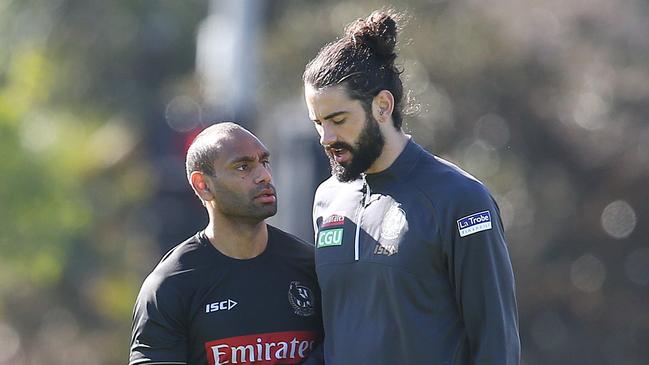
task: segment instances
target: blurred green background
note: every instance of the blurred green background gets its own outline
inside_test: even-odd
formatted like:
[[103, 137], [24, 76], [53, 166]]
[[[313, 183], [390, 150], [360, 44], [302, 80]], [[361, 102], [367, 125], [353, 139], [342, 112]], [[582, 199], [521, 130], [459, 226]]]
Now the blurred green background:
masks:
[[[238, 119], [262, 138], [274, 154], [274, 175], [280, 198], [280, 213], [272, 222], [309, 240], [312, 234], [309, 218], [313, 189], [329, 172], [302, 101], [301, 75], [304, 67], [322, 45], [340, 35], [345, 24], [389, 3], [374, 1], [150, 0], [0, 0], [0, 365], [86, 364], [122, 364], [127, 362], [132, 304], [141, 283], [165, 251], [205, 225], [205, 214], [184, 180], [183, 163], [185, 147], [196, 131], [215, 120]], [[456, 163], [487, 183], [501, 207], [517, 282], [524, 364], [646, 364], [649, 360], [649, 106], [649, 3], [643, 0], [428, 0], [410, 0], [392, 4], [409, 15], [400, 39], [400, 58], [410, 102], [405, 129], [432, 152]]]

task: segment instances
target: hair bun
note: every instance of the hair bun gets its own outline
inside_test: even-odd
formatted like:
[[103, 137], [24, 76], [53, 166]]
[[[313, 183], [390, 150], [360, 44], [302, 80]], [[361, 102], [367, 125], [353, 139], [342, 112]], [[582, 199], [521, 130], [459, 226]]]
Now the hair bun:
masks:
[[356, 44], [364, 44], [370, 48], [378, 55], [390, 57], [394, 55], [397, 38], [397, 26], [398, 14], [391, 10], [380, 10], [372, 13], [365, 19], [359, 19], [348, 26], [345, 31], [346, 36], [352, 39]]

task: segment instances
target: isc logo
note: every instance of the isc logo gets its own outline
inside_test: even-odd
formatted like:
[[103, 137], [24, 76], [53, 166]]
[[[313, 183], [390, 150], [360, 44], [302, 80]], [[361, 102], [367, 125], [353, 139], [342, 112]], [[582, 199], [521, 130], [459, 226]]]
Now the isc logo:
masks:
[[338, 246], [342, 244], [343, 228], [338, 228], [336, 229], [330, 229], [319, 232], [318, 240], [317, 245], [318, 248], [325, 247], [334, 246]]
[[238, 303], [230, 299], [229, 299], [218, 302], [216, 302], [209, 304], [206, 305], [206, 309], [205, 313], [209, 313], [218, 311], [229, 310], [235, 307]]

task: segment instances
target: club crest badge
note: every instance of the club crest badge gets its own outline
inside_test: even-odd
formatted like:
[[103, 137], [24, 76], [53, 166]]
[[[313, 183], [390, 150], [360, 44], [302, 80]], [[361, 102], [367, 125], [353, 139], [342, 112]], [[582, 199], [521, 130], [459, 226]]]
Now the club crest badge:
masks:
[[374, 253], [389, 256], [396, 254], [399, 248], [400, 238], [408, 229], [408, 224], [405, 213], [398, 202], [392, 202], [384, 217], [382, 222], [379, 241]]
[[301, 284], [297, 281], [292, 281], [289, 286], [288, 295], [288, 300], [290, 304], [294, 310], [295, 314], [302, 316], [309, 316], [313, 315], [315, 311], [314, 304], [314, 297], [311, 289]]

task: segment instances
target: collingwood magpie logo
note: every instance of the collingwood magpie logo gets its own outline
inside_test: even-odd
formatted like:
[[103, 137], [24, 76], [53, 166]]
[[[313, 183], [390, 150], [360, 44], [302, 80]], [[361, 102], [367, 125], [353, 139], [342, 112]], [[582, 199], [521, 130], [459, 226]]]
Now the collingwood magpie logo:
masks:
[[288, 300], [294, 310], [295, 314], [302, 316], [309, 316], [313, 315], [315, 311], [314, 306], [314, 298], [311, 290], [307, 287], [301, 284], [297, 281], [292, 281], [289, 286], [288, 296]]
[[390, 256], [398, 253], [399, 248], [400, 238], [408, 229], [408, 224], [405, 213], [398, 202], [393, 201], [384, 216], [381, 226], [380, 237], [374, 250], [374, 254], [381, 255]]

